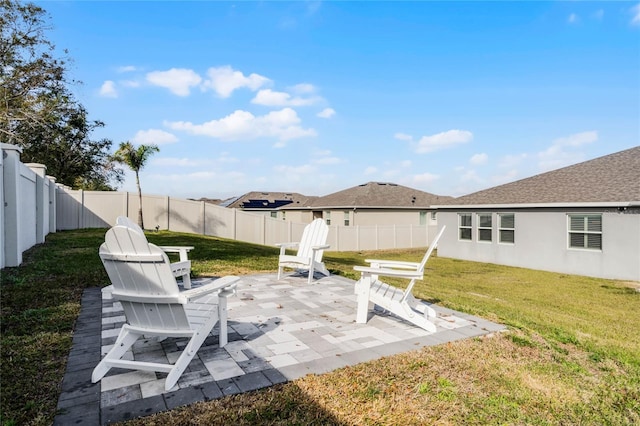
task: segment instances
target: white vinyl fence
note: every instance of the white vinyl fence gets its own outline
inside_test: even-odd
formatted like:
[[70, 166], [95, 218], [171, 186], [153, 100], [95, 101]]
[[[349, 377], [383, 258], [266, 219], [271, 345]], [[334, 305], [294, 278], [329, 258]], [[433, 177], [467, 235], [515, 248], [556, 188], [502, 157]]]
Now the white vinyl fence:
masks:
[[[125, 192], [72, 190], [55, 182], [55, 178], [46, 175], [46, 166], [41, 164], [23, 164], [20, 160], [21, 148], [8, 144], [0, 144], [2, 155], [0, 159], [0, 199], [4, 203], [0, 209], [0, 268], [17, 266], [22, 263], [23, 252], [35, 245], [44, 242], [46, 235], [57, 230], [67, 230], [87, 228], [107, 228], [114, 225], [117, 217], [124, 214], [137, 222], [139, 203], [137, 194]], [[145, 195], [143, 199], [144, 224], [147, 229], [159, 229], [221, 237], [265, 245], [272, 245], [283, 242], [299, 241], [306, 224], [280, 220], [261, 215], [223, 207], [203, 202], [159, 196]], [[411, 225], [380, 225], [376, 226], [330, 226], [328, 241], [334, 251], [348, 251], [422, 247], [428, 246], [431, 234], [435, 232], [435, 227]]]
[[[145, 228], [150, 229], [167, 230], [227, 238], [264, 245], [272, 245], [283, 242], [298, 241], [306, 224], [289, 222], [239, 210], [226, 208], [201, 201], [193, 201], [163, 196], [143, 195], [143, 213]], [[60, 188], [57, 194], [57, 229], [62, 230], [89, 228], [106, 228], [114, 225], [117, 217], [123, 215], [137, 221], [139, 206], [138, 194], [122, 192], [71, 190]], [[341, 251], [376, 250], [380, 249], [424, 247], [429, 245], [431, 233], [435, 233], [435, 227], [412, 225], [380, 225], [376, 226], [330, 226], [328, 242], [331, 246], [330, 250]]]
[[46, 166], [39, 164], [23, 164], [20, 160], [21, 148], [8, 144], [0, 144], [2, 155], [0, 159], [0, 198], [3, 204], [0, 210], [0, 268], [16, 266], [21, 265], [23, 252], [36, 244], [43, 243], [47, 234], [56, 230], [56, 198], [57, 186], [54, 178], [46, 175]]

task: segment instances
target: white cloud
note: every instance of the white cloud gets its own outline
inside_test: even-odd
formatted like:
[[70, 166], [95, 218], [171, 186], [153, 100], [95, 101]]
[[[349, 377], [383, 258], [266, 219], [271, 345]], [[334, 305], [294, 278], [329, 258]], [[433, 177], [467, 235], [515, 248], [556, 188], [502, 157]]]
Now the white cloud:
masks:
[[501, 158], [499, 165], [499, 167], [504, 168], [513, 168], [519, 165], [528, 158], [528, 154], [522, 153], [523, 154], [506, 155]]
[[253, 91], [257, 90], [261, 87], [270, 83], [271, 80], [263, 76], [253, 73], [246, 77], [242, 72], [233, 70], [230, 66], [208, 68], [207, 74], [209, 78], [204, 83], [204, 87], [212, 89], [222, 98], [228, 98], [236, 89], [243, 88], [248, 88]]
[[597, 141], [598, 137], [597, 131], [586, 131], [584, 132], [578, 133], [562, 138], [558, 138], [553, 142], [553, 146], [567, 146], [576, 147]]
[[375, 167], [373, 166], [369, 166], [364, 170], [363, 174], [366, 175], [370, 175], [375, 173], [379, 170]]
[[336, 114], [335, 110], [331, 108], [325, 108], [317, 114], [318, 117], [323, 118], [330, 118]]
[[597, 141], [598, 136], [596, 131], [587, 131], [585, 132], [577, 133], [569, 136], [555, 139], [550, 147], [543, 151], [538, 153], [538, 165], [541, 170], [546, 171], [555, 169], [580, 162], [584, 159], [584, 153], [575, 150], [584, 145]]
[[316, 92], [316, 88], [312, 84], [306, 83], [302, 83], [294, 86], [291, 89], [294, 93], [302, 95], [303, 94], [309, 94], [314, 93]]
[[305, 129], [299, 125], [301, 120], [293, 109], [288, 108], [277, 111], [273, 111], [263, 116], [255, 116], [249, 112], [241, 110], [237, 110], [231, 114], [218, 120], [213, 120], [200, 124], [194, 124], [190, 122], [164, 122], [165, 126], [175, 130], [185, 131], [192, 134], [207, 136], [229, 141], [240, 140], [247, 140], [259, 138], [277, 138], [281, 143], [298, 138], [316, 136], [316, 132], [313, 128]]
[[274, 171], [287, 175], [299, 175], [303, 174], [306, 175], [315, 172], [316, 168], [311, 165], [308, 164], [304, 165], [296, 166], [282, 165], [274, 166]]
[[410, 135], [402, 133], [396, 133], [394, 136], [395, 139], [406, 141], [412, 141], [413, 139], [414, 138]]
[[469, 162], [474, 165], [483, 165], [487, 163], [488, 161], [488, 155], [485, 153], [480, 153], [472, 156]]
[[575, 13], [571, 13], [568, 18], [567, 21], [568, 23], [573, 24], [578, 22], [579, 20], [579, 16], [576, 14]]
[[189, 96], [191, 87], [197, 86], [201, 83], [202, 79], [199, 75], [192, 70], [188, 69], [183, 69], [173, 68], [167, 71], [154, 71], [147, 74], [146, 77], [147, 81], [154, 85], [167, 88], [177, 96]]
[[315, 164], [326, 165], [331, 165], [338, 164], [343, 162], [343, 160], [337, 157], [324, 157], [320, 158], [314, 159], [311, 161]]
[[141, 130], [136, 133], [132, 140], [135, 144], [149, 144], [164, 145], [174, 143], [178, 141], [177, 137], [171, 133], [158, 129], [151, 129], [147, 130]]
[[137, 70], [137, 67], [130, 65], [126, 66], [122, 66], [117, 68], [116, 70], [118, 73], [122, 73], [133, 72]]
[[[467, 143], [473, 139], [473, 135], [471, 132], [463, 130], [450, 130], [448, 131], [429, 136], [423, 136], [418, 142], [416, 148], [416, 153], [427, 153], [443, 149], [450, 148], [457, 145]], [[397, 134], [395, 138], [399, 138]]]
[[429, 173], [424, 173], [422, 174], [414, 175], [412, 180], [416, 183], [421, 184], [430, 184], [440, 179], [440, 176], [438, 175], [433, 174]]
[[412, 161], [410, 160], [404, 160], [400, 162], [400, 167], [405, 168], [405, 169], [411, 167], [412, 163]]
[[115, 98], [119, 97], [114, 82], [110, 80], [106, 80], [102, 85], [99, 92], [101, 96], [106, 97]]
[[273, 91], [270, 89], [264, 89], [259, 91], [250, 103], [267, 106], [306, 106], [314, 104], [322, 99], [318, 97], [305, 98], [297, 97], [292, 97], [289, 93]]
[[179, 168], [184, 167], [197, 167], [203, 165], [203, 161], [195, 160], [187, 158], [164, 157], [156, 158], [151, 157], [151, 164], [156, 166], [169, 167], [175, 167]]
[[461, 176], [460, 177], [460, 181], [463, 182], [472, 182], [481, 183], [483, 180], [480, 178], [475, 170], [468, 170]]
[[118, 83], [122, 85], [122, 86], [134, 88], [141, 86], [139, 81], [131, 80], [123, 80]]
[[604, 16], [604, 10], [602, 9], [600, 9], [598, 10], [592, 14], [593, 19], [602, 20]]
[[640, 3], [636, 4], [638, 5], [633, 6], [630, 10], [633, 16], [631, 22], [632, 25], [640, 25]]

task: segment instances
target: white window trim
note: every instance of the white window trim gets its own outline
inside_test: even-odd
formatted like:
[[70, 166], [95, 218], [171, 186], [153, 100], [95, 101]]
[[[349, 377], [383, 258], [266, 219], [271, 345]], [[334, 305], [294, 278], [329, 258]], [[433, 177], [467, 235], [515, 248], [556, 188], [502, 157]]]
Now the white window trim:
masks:
[[[458, 213], [458, 241], [465, 242], [469, 242], [469, 243], [473, 242], [473, 214], [471, 213]], [[469, 239], [462, 239], [460, 235], [460, 230], [462, 229], [470, 229], [471, 231], [471, 238]], [[471, 225], [469, 226], [464, 226], [461, 224], [463, 215], [469, 215], [471, 219]]]
[[[567, 249], [573, 251], [582, 251], [586, 252], [595, 253], [602, 252], [603, 250], [602, 245], [603, 247], [604, 234], [603, 217], [602, 213], [567, 213], [566, 231], [567, 245]], [[586, 230], [582, 231], [571, 231], [571, 216], [600, 216], [601, 224], [601, 231], [590, 231]], [[590, 234], [599, 234], [601, 237], [601, 248], [577, 247], [571, 247], [571, 239], [570, 237], [571, 233]]]
[[[497, 226], [498, 230], [498, 244], [511, 245], [515, 245], [515, 213], [505, 212], [503, 213], [498, 213], [498, 222]], [[504, 215], [513, 215], [514, 219], [514, 227], [512, 228], [505, 228], [500, 225], [502, 225], [501, 216]], [[501, 232], [502, 230], [509, 231], [513, 231], [514, 238], [514, 242], [509, 242], [501, 241]]]
[[[493, 225], [494, 221], [493, 214], [491, 213], [478, 213], [476, 214], [477, 224], [477, 241], [478, 243], [487, 244], [492, 244], [493, 242]], [[480, 225], [481, 221], [480, 220], [480, 216], [489, 216], [491, 219], [491, 227], [481, 227]], [[490, 230], [491, 232], [491, 239], [489, 240], [481, 240], [480, 237], [480, 231], [482, 230]]]

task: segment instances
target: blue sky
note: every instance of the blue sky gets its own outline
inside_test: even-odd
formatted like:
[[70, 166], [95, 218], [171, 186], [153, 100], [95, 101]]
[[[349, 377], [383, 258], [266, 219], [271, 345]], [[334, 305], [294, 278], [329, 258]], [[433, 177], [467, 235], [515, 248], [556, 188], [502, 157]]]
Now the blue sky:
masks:
[[[370, 181], [393, 182], [440, 195], [457, 196], [640, 145], [640, 3], [632, 2], [218, 2], [66, 2], [38, 2], [52, 16], [49, 38], [72, 57], [71, 76], [83, 82], [74, 92], [93, 118], [107, 123], [95, 136], [113, 139], [115, 148], [122, 141], [159, 144], [160, 149], [140, 175], [144, 193], [194, 198], [225, 198], [255, 190], [298, 192], [307, 195], [324, 195]], [[135, 190], [134, 177], [128, 172], [122, 190]]]

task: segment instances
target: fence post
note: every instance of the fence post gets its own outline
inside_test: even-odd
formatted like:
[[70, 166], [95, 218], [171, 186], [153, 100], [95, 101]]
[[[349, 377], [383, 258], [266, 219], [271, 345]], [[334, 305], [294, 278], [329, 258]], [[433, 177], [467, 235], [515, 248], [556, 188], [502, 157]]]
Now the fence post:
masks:
[[36, 195], [36, 227], [35, 231], [36, 239], [36, 244], [44, 243], [47, 232], [44, 228], [45, 216], [46, 212], [44, 202], [44, 188], [45, 190], [44, 180], [46, 173], [46, 166], [38, 163], [29, 163], [24, 164], [31, 169], [36, 175], [36, 185], [35, 189]]
[[237, 238], [237, 209], [235, 208], [233, 208], [232, 227], [233, 231], [232, 232], [233, 238], [231, 239], [236, 240]]
[[56, 178], [52, 176], [46, 176], [50, 180], [49, 189], [49, 205], [48, 209], [49, 219], [49, 233], [55, 233], [57, 229], [56, 228], [56, 220], [57, 198], [57, 191]]
[[20, 228], [21, 216], [19, 211], [20, 203], [20, 193], [19, 189], [20, 171], [20, 154], [23, 150], [18, 146], [6, 144], [1, 144], [3, 159], [3, 169], [4, 201], [3, 209], [4, 211], [4, 222], [3, 227], [5, 235], [4, 238], [4, 266], [7, 267], [19, 266], [22, 262], [22, 253], [19, 232]]
[[167, 224], [167, 230], [170, 230], [170, 198], [168, 195], [166, 198], [166, 206]]
[[206, 235], [206, 210], [205, 201], [201, 201], [202, 221], [202, 235]]

